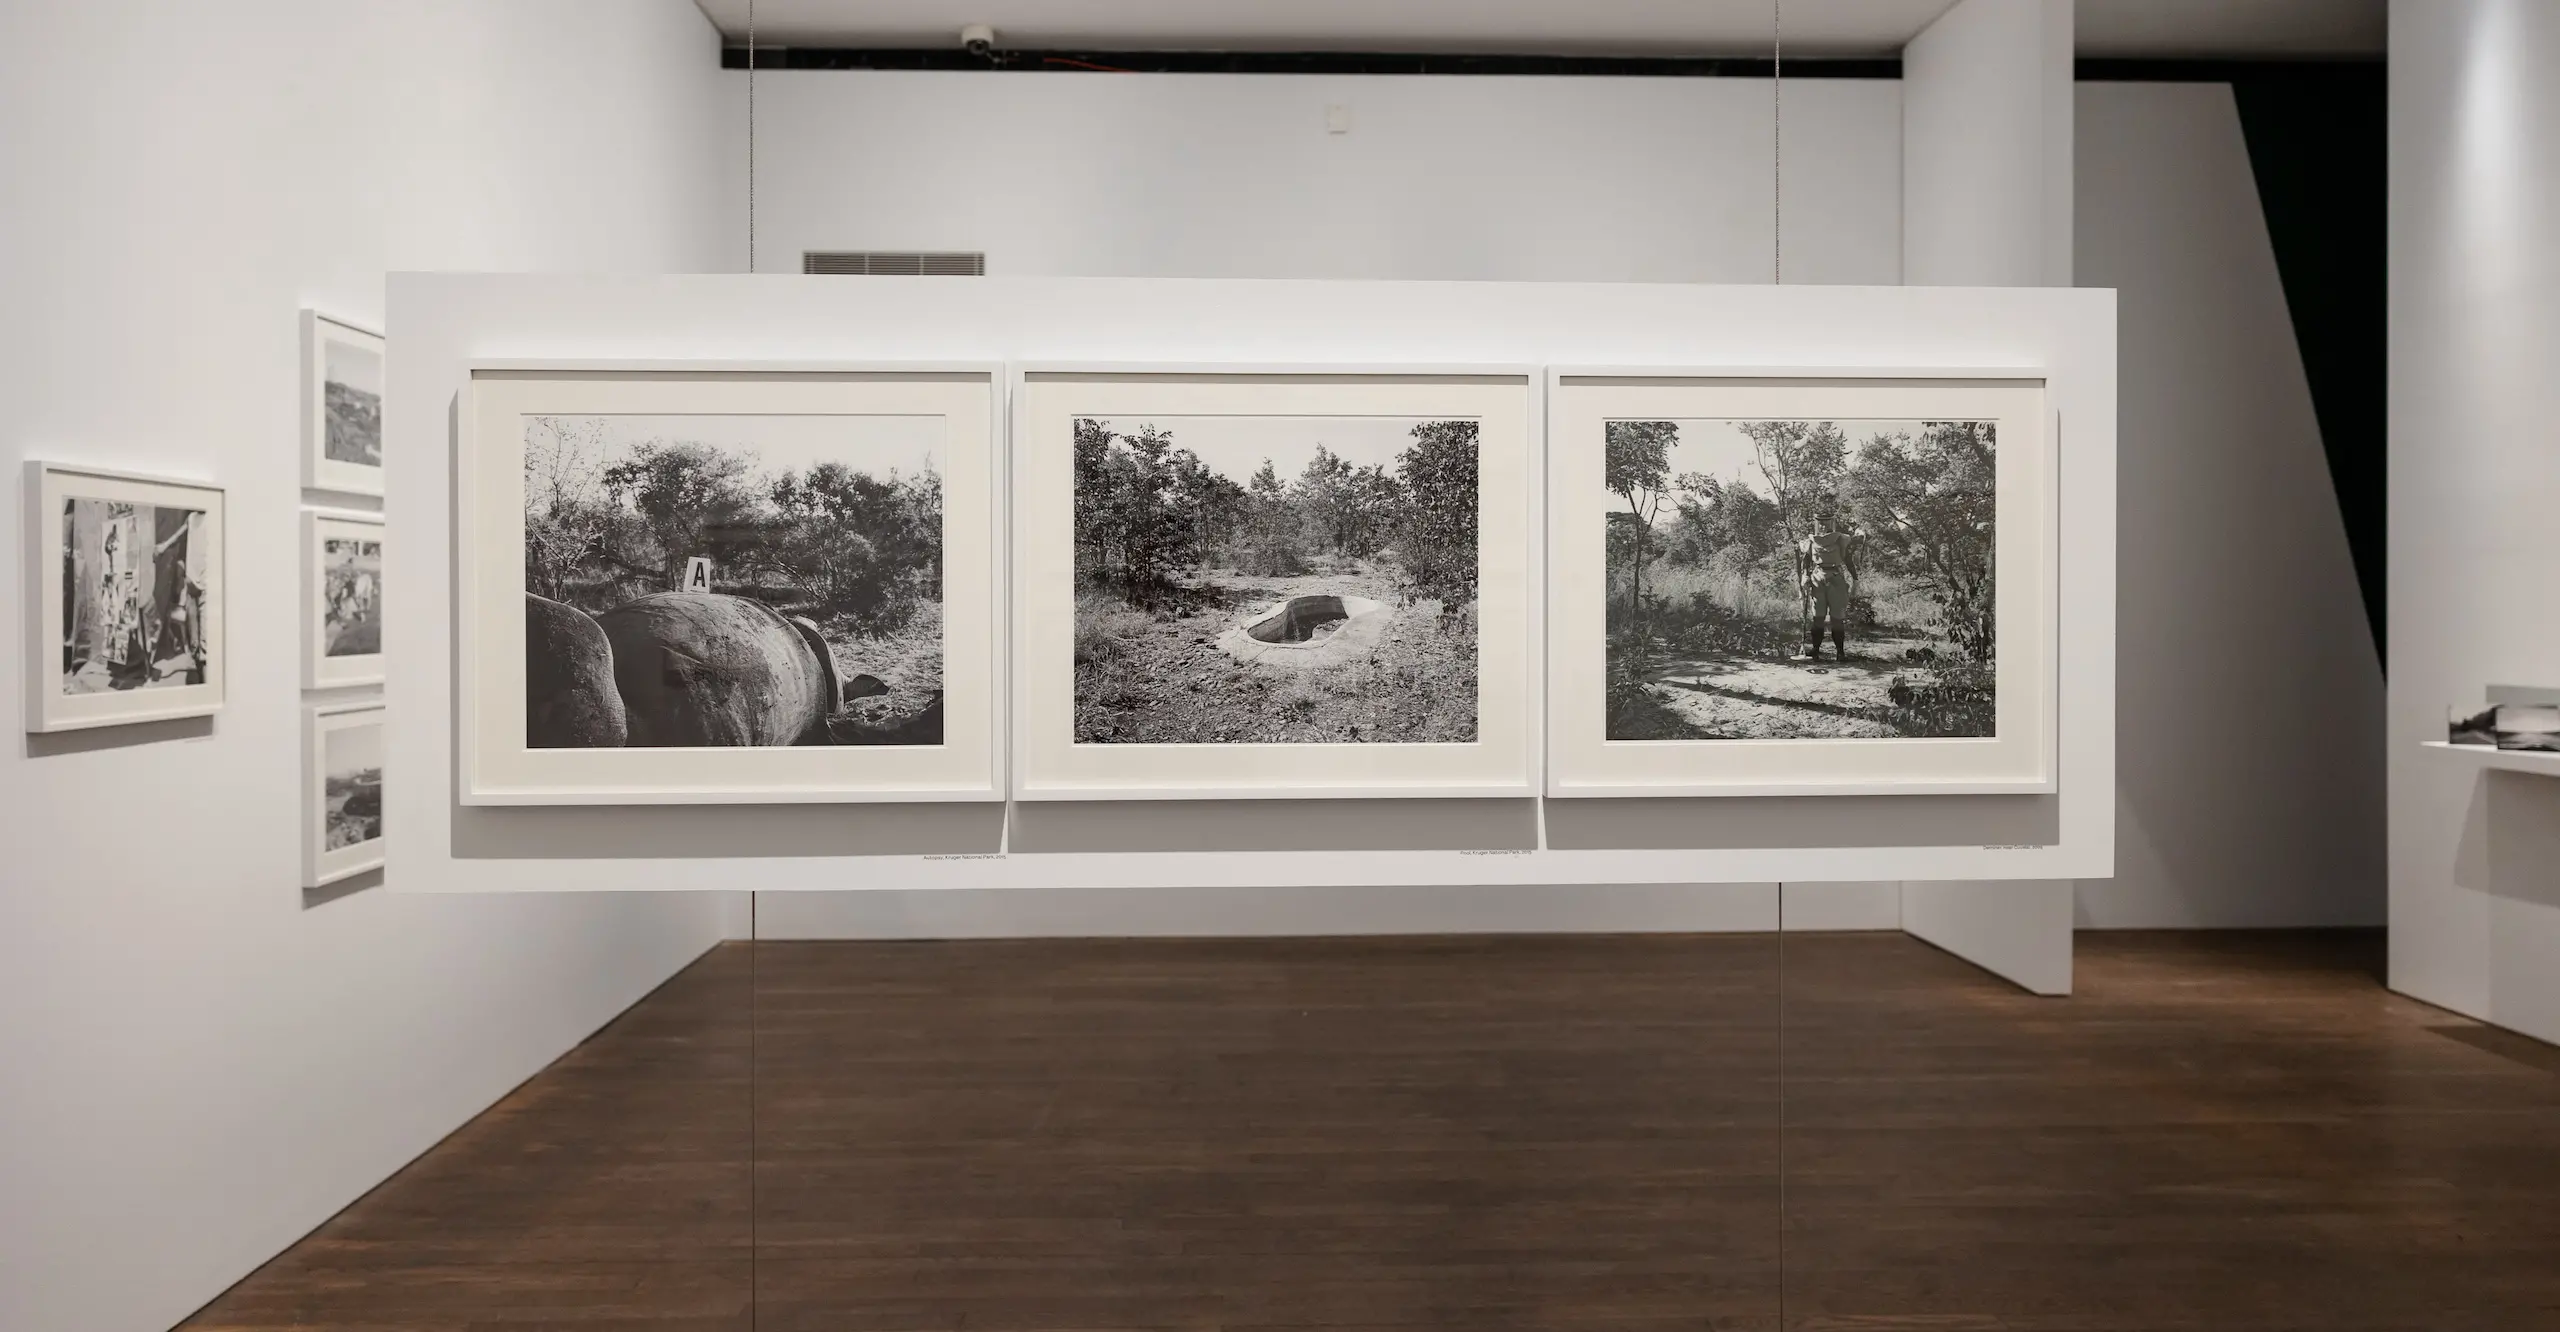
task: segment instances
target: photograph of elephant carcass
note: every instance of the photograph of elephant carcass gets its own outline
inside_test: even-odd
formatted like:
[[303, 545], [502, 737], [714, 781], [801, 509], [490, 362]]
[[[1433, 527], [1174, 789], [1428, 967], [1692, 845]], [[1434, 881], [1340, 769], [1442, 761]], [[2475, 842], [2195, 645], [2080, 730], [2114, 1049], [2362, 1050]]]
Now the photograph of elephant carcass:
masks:
[[1996, 733], [1996, 423], [1987, 420], [1609, 420], [1604, 427], [1608, 740], [1982, 738]]
[[943, 418], [841, 415], [557, 415], [524, 417], [527, 747], [537, 748], [853, 745], [931, 746], [943, 743]]

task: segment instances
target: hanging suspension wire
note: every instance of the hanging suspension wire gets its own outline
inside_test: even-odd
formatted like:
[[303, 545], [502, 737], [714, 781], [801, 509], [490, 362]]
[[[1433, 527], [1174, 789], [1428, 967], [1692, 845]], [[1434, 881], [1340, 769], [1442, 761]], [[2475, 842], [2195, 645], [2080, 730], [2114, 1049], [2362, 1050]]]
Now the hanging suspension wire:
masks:
[[1773, 132], [1772, 147], [1773, 194], [1773, 284], [1783, 283], [1783, 214], [1782, 125], [1783, 36], [1781, 13], [1783, 0], [1772, 0], [1772, 40], [1773, 44], [1772, 113]]
[[756, 272], [757, 248], [756, 201], [756, 146], [756, 75], [757, 65], [755, 0], [747, 0], [747, 153], [747, 273]]

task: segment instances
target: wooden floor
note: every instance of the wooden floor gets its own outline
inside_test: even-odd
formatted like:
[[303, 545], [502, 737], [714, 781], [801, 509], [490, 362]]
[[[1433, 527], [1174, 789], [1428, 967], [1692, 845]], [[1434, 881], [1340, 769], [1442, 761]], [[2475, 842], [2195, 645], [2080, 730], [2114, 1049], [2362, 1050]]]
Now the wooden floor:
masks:
[[199, 1314], [190, 1329], [712, 1330], [1029, 1329], [1800, 1329], [1804, 1332], [2151, 1332], [2166, 1329], [2348, 1332], [2560, 1329], [2560, 1053], [2386, 994], [2374, 935], [2082, 935], [2077, 999], [2035, 1000], [1902, 935], [1793, 937], [1770, 936], [761, 945], [723, 948]]

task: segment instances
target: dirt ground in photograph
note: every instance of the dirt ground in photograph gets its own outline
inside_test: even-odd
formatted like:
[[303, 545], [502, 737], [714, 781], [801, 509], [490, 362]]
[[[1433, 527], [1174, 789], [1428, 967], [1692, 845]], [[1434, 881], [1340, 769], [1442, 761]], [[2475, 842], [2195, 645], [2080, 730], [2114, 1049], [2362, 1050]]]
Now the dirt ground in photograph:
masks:
[[868, 674], [885, 684], [889, 692], [855, 701], [847, 710], [856, 720], [874, 724], [894, 723], [922, 712], [943, 690], [943, 619], [940, 604], [926, 600], [896, 631], [866, 635], [851, 616], [836, 616], [820, 623], [820, 628], [836, 660], [840, 680], [850, 682], [858, 675]]
[[1791, 603], [1772, 596], [1734, 599], [1742, 610], [1711, 609], [1691, 599], [1692, 614], [1670, 617], [1680, 626], [1652, 639], [1645, 657], [1643, 698], [1620, 701], [1613, 710], [1612, 740], [1695, 739], [1886, 738], [1948, 734], [1947, 710], [1931, 701], [1960, 653], [1944, 635], [1926, 627], [1927, 603], [1896, 578], [1871, 579], [1870, 623], [1850, 634], [1851, 660], [1839, 661], [1827, 636], [1820, 662], [1803, 659], [1803, 630]]
[[[1077, 611], [1075, 739], [1087, 743], [1466, 743], [1476, 735], [1477, 632], [1472, 608], [1444, 617], [1437, 601], [1406, 602], [1388, 573], [1363, 561], [1340, 572], [1261, 578], [1229, 569], [1207, 569], [1149, 607], [1138, 607], [1114, 590], [1088, 588], [1080, 596]], [[1290, 597], [1315, 593], [1367, 597], [1393, 609], [1394, 617], [1375, 646], [1361, 656], [1310, 670], [1238, 663], [1219, 650], [1217, 640], [1246, 614]]]
[[1776, 660], [1731, 655], [1692, 657], [1675, 654], [1647, 670], [1650, 691], [1661, 709], [1683, 729], [1666, 738], [1890, 738], [1904, 733], [1888, 719], [1897, 705], [1890, 693], [1898, 680], [1906, 690], [1933, 680], [1935, 674], [1904, 661], [1905, 650], [1942, 645], [1927, 637], [1899, 636], [1853, 642], [1853, 659], [1845, 663], [1832, 660], [1828, 646], [1823, 662]]

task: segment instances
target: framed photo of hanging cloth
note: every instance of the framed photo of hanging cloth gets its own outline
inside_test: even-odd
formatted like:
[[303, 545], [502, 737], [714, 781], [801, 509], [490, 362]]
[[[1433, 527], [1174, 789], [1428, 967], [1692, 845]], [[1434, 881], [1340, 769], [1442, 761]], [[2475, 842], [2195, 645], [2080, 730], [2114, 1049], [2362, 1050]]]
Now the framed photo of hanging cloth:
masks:
[[1629, 372], [1561, 370], [1550, 383], [1550, 796], [2046, 793], [2056, 789], [2056, 437], [2042, 378], [2033, 371]]
[[208, 484], [64, 464], [31, 461], [27, 466], [29, 607], [26, 731], [49, 732], [208, 715], [224, 706], [224, 491]]

